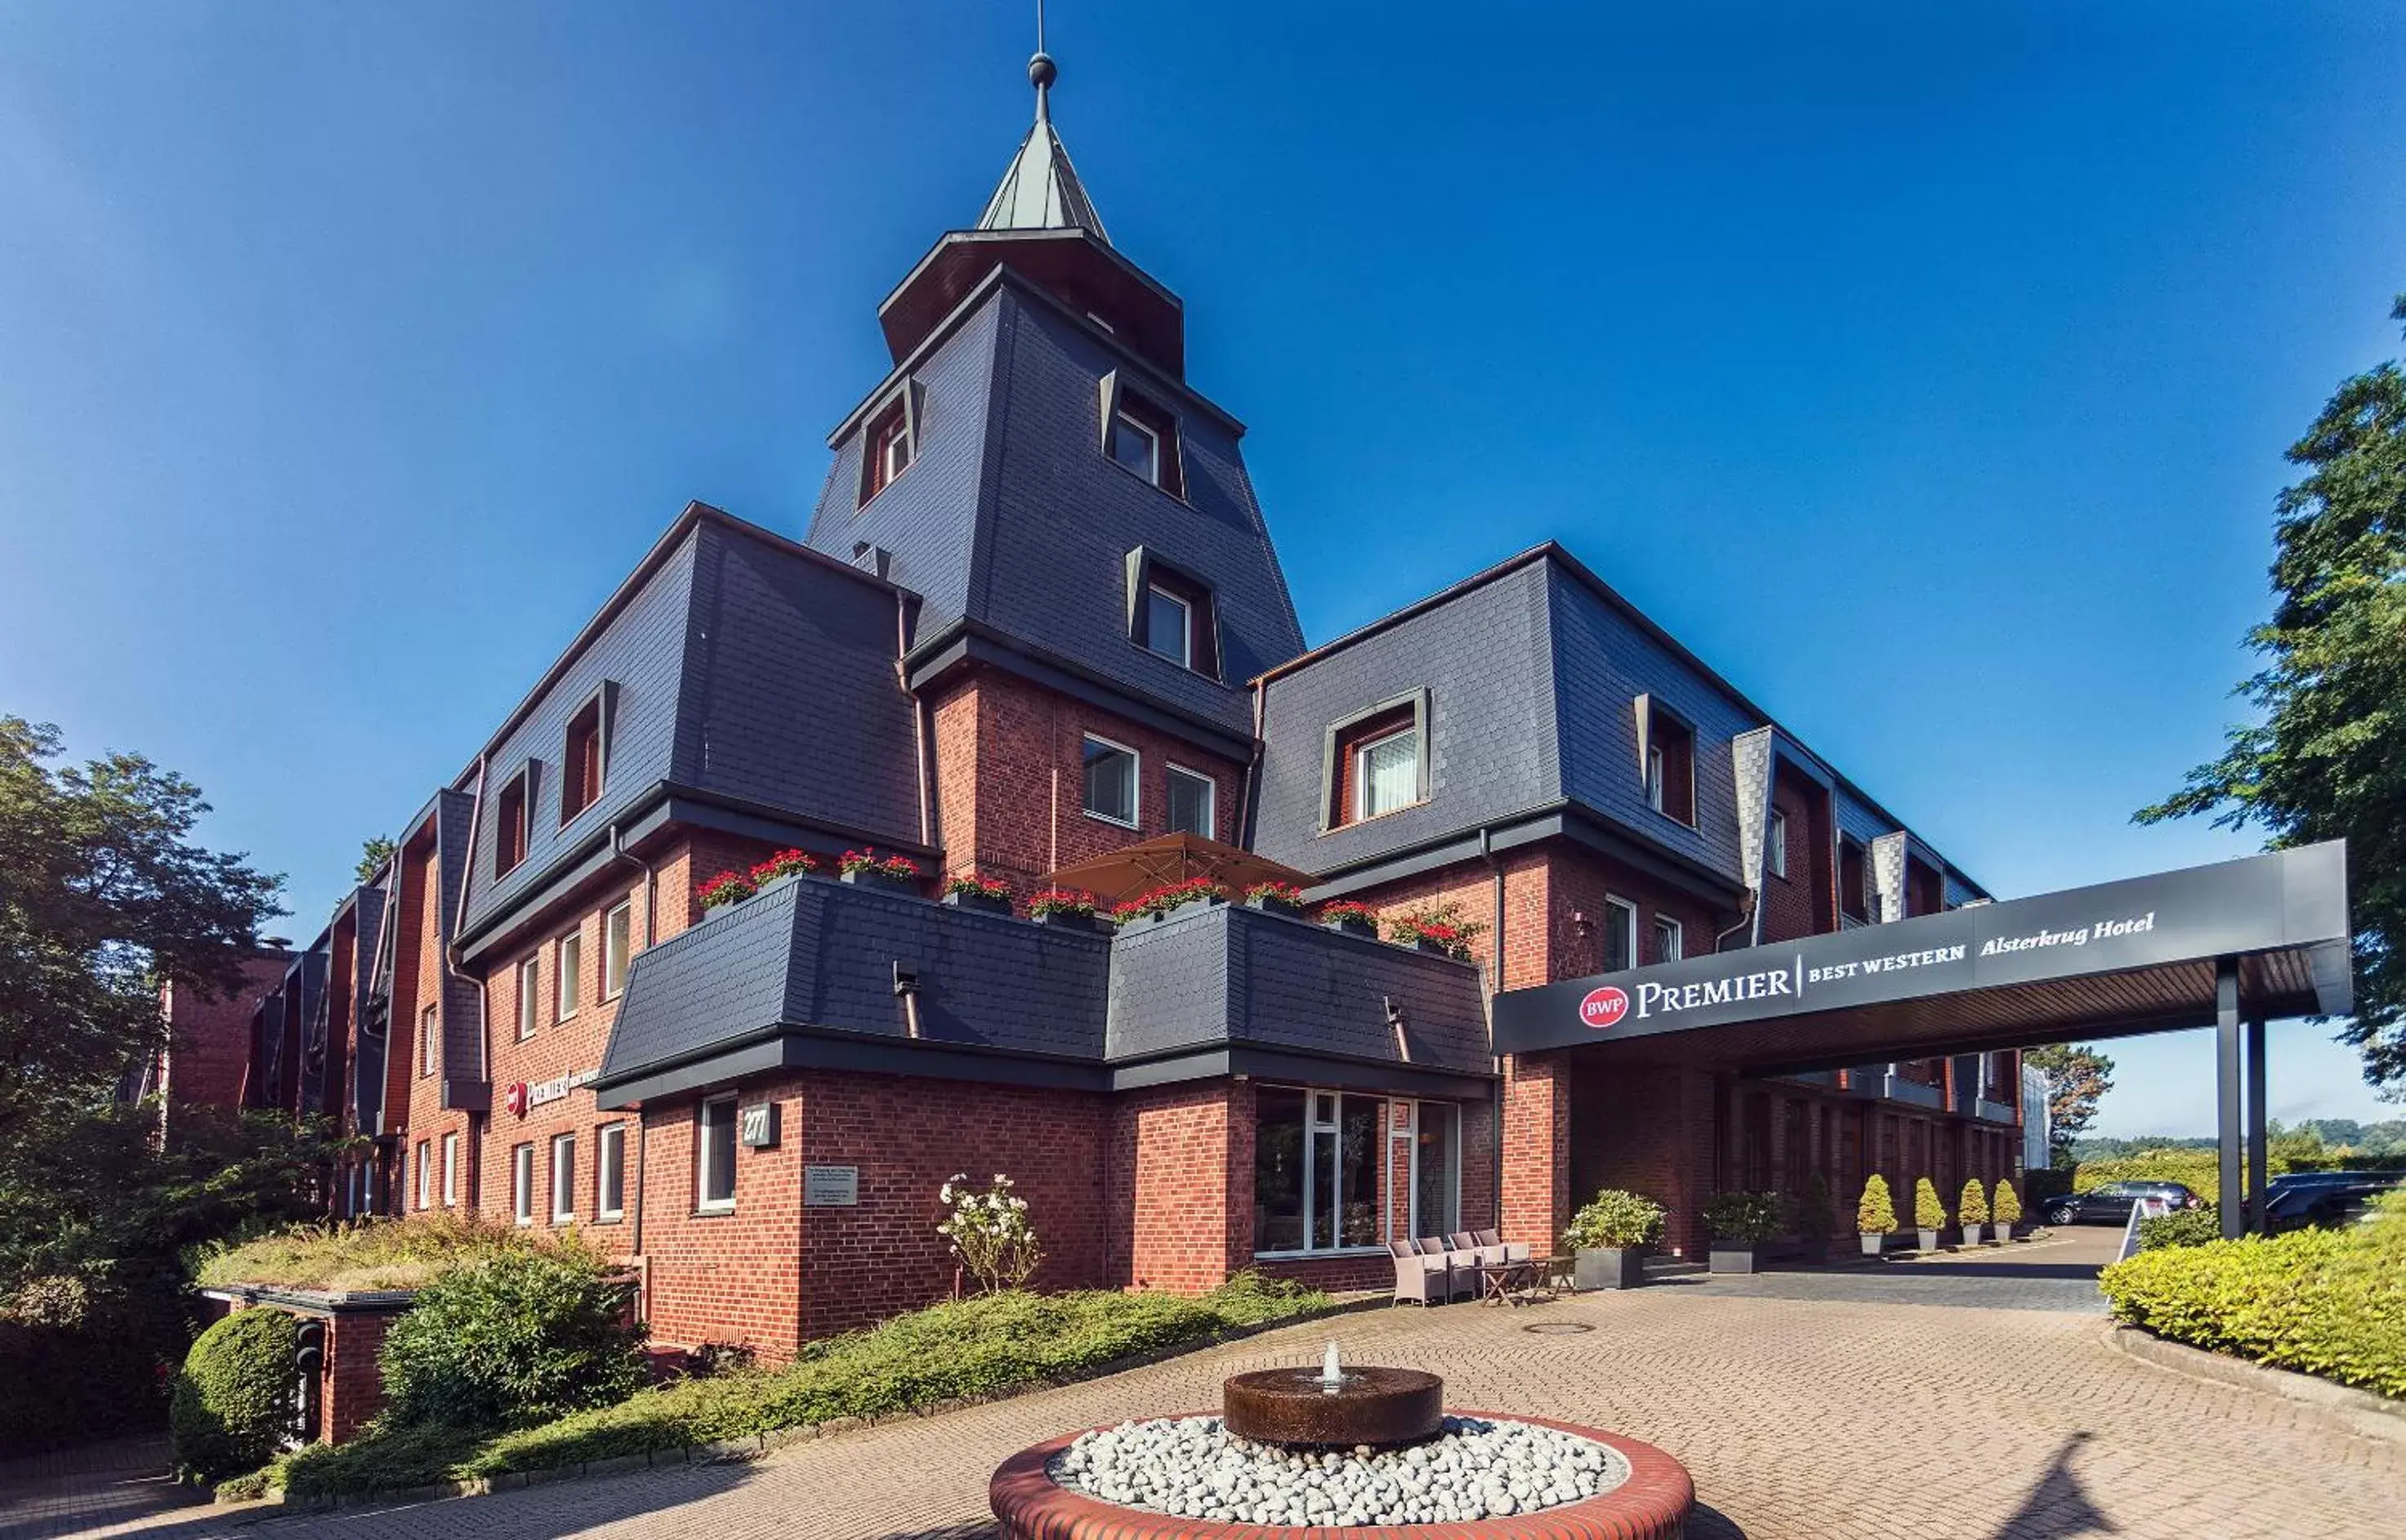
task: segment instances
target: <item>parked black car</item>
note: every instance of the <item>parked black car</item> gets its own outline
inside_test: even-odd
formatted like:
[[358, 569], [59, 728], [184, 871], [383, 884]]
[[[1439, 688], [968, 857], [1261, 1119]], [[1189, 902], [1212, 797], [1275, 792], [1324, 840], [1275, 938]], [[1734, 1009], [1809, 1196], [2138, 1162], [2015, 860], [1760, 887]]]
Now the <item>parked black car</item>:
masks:
[[2088, 1191], [2052, 1200], [2045, 1210], [2047, 1223], [2060, 1225], [2078, 1223], [2125, 1223], [2134, 1204], [2144, 1197], [2161, 1197], [2173, 1208], [2201, 1207], [2202, 1200], [2184, 1184], [2171, 1181], [2132, 1180], [2106, 1183]]
[[2372, 1198], [2400, 1184], [2400, 1173], [2392, 1172], [2308, 1172], [2272, 1178], [2267, 1184], [2269, 1226], [2274, 1233], [2307, 1226], [2331, 1226], [2348, 1222], [2360, 1216]]

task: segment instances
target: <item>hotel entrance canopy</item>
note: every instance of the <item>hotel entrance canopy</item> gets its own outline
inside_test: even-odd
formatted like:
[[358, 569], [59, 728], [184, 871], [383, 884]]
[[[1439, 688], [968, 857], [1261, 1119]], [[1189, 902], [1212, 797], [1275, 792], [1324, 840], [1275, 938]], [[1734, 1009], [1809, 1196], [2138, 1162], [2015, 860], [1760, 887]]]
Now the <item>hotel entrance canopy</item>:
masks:
[[1575, 1048], [1603, 1050], [1628, 1063], [1677, 1062], [1748, 1074], [1776, 1074], [2215, 1024], [2225, 1005], [2218, 986], [2226, 971], [2236, 980], [2236, 1012], [2248, 1021], [2345, 1013], [2352, 1008], [2343, 842], [2334, 841], [2209, 866], [1990, 904], [1500, 994], [1493, 1011], [1498, 1053]]

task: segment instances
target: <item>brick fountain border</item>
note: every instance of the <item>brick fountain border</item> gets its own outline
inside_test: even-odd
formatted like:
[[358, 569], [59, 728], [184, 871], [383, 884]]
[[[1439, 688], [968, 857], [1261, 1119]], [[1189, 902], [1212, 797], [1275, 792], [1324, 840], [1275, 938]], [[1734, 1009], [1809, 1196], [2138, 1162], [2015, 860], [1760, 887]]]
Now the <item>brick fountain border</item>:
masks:
[[1517, 1414], [1457, 1410], [1454, 1416], [1537, 1425], [1596, 1442], [1616, 1450], [1631, 1466], [1628, 1480], [1591, 1498], [1529, 1513], [1466, 1522], [1381, 1526], [1274, 1526], [1212, 1522], [1102, 1502], [1059, 1486], [1047, 1472], [1048, 1462], [1085, 1432], [1105, 1432], [1118, 1423], [1063, 1434], [1022, 1450], [1001, 1462], [989, 1484], [990, 1505], [1010, 1540], [1261, 1540], [1272, 1535], [1310, 1535], [1315, 1540], [1421, 1540], [1440, 1534], [1447, 1540], [1677, 1540], [1694, 1505], [1694, 1485], [1685, 1467], [1662, 1449], [1644, 1442], [1578, 1424]]

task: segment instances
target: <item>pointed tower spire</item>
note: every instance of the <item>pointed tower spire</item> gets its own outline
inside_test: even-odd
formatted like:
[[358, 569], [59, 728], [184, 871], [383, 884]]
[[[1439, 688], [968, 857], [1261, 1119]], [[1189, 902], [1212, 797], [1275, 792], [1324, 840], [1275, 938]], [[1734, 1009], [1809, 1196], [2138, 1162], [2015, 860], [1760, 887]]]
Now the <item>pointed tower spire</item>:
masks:
[[1058, 74], [1056, 63], [1041, 47], [1041, 11], [1040, 6], [1038, 51], [1027, 64], [1028, 78], [1036, 92], [1035, 120], [977, 223], [978, 230], [1046, 230], [1082, 228], [1108, 243], [1110, 237], [1077, 176], [1049, 115], [1049, 92]]

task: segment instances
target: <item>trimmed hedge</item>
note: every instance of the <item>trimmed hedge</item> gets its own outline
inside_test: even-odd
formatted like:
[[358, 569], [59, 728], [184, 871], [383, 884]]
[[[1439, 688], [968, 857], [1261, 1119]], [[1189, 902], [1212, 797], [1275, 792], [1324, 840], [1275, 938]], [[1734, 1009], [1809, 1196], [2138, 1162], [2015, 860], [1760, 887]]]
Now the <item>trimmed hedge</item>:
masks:
[[239, 1309], [212, 1325], [196, 1339], [172, 1388], [169, 1422], [178, 1468], [189, 1476], [207, 1481], [250, 1470], [265, 1462], [291, 1433], [296, 1380], [294, 1359], [298, 1323], [290, 1313], [269, 1307]]
[[2306, 1229], [2278, 1236], [2161, 1247], [2103, 1269], [2099, 1279], [2116, 1318], [2164, 1338], [2315, 1376], [2393, 1397], [2406, 1397], [2406, 1198], [2385, 1198], [2371, 1222], [2344, 1229]]
[[1046, 1295], [1007, 1291], [906, 1314], [874, 1328], [812, 1344], [789, 1365], [677, 1382], [545, 1424], [497, 1434], [380, 1418], [362, 1437], [340, 1447], [310, 1446], [285, 1457], [268, 1481], [295, 1495], [366, 1492], [547, 1468], [751, 1435], [846, 1417], [870, 1417], [924, 1409], [940, 1403], [1080, 1378], [1131, 1357], [1196, 1344], [1223, 1331], [1262, 1325], [1324, 1310], [1332, 1304], [1326, 1294], [1247, 1273], [1202, 1297], [1099, 1291]]

